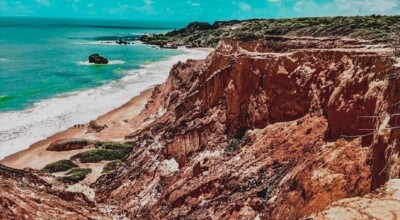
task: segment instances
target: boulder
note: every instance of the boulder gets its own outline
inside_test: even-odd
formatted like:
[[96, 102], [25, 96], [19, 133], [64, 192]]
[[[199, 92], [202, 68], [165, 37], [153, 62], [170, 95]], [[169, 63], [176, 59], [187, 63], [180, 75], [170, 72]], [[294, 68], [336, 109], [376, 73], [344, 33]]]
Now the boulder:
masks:
[[89, 63], [102, 64], [108, 64], [108, 59], [99, 55], [100, 54], [94, 54], [90, 55], [88, 59], [89, 59]]
[[96, 133], [100, 132], [108, 127], [106, 125], [102, 125], [98, 124], [95, 120], [93, 120], [89, 122], [89, 125], [87, 131], [89, 133]]

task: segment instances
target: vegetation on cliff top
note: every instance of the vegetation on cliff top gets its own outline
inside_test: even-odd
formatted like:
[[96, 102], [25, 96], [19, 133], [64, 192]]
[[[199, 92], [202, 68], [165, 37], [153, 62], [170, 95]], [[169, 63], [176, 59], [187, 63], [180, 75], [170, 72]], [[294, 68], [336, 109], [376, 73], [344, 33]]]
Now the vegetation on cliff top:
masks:
[[144, 36], [140, 39], [146, 43], [160, 45], [168, 43], [175, 43], [178, 45], [185, 45], [191, 47], [215, 47], [218, 42], [221, 38], [231, 38], [243, 40], [252, 40], [261, 39], [269, 35], [301, 36], [324, 37], [349, 37], [367, 40], [372, 40], [374, 43], [387, 42], [391, 40], [391, 35], [400, 24], [400, 16], [390, 16], [370, 15], [372, 16], [332, 17], [296, 18], [288, 19], [258, 19], [238, 21], [239, 20], [227, 21], [218, 21], [212, 24], [201, 22], [194, 22], [181, 29], [170, 32], [164, 35], [158, 35]]
[[105, 173], [116, 169], [119, 164], [123, 162], [120, 160], [114, 160], [116, 161], [112, 161], [106, 164], [103, 169], [102, 173]]
[[74, 184], [81, 181], [85, 179], [88, 174], [92, 172], [92, 170], [90, 169], [78, 168], [76, 168], [66, 173], [66, 176], [61, 177], [60, 180], [67, 183]]
[[109, 161], [120, 159], [122, 159], [126, 156], [127, 152], [118, 150], [94, 149], [96, 150], [92, 150], [75, 155], [70, 158], [74, 160], [78, 159], [83, 163], [95, 163], [100, 162], [104, 160]]
[[108, 161], [117, 160], [122, 160], [125, 156], [131, 152], [133, 148], [132, 145], [128, 144], [113, 142], [99, 142], [97, 143], [96, 144], [96, 149], [77, 154], [71, 157], [72, 160], [77, 160], [78, 158], [80, 162], [85, 163], [96, 163], [104, 160]]
[[132, 145], [130, 144], [125, 143], [109, 142], [98, 142], [95, 144], [96, 148], [100, 149], [115, 150], [131, 151], [132, 149]]
[[47, 165], [43, 168], [40, 170], [43, 172], [49, 173], [62, 172], [67, 171], [73, 168], [77, 167], [79, 166], [69, 160], [61, 160]]

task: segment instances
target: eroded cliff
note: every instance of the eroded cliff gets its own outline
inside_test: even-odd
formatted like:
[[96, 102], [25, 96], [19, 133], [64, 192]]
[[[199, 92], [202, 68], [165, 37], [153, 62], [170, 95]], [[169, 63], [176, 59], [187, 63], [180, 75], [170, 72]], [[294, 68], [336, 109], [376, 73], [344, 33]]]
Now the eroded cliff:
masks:
[[108, 217], [97, 210], [94, 203], [86, 198], [83, 194], [54, 190], [50, 184], [37, 176], [31, 171], [17, 170], [0, 165], [0, 219], [110, 219]]
[[[235, 40], [222, 40], [213, 53], [204, 60], [192, 60], [176, 64], [171, 71], [167, 82], [156, 88], [151, 99], [140, 116], [128, 122], [143, 127], [126, 138], [135, 145], [133, 151], [116, 170], [103, 176], [94, 185], [97, 202], [115, 205], [134, 219], [148, 218], [155, 219], [253, 219], [257, 217], [264, 219], [298, 219], [320, 211], [333, 202], [344, 198], [362, 196], [381, 186], [389, 179], [399, 177], [397, 116], [399, 87], [397, 77], [398, 70], [394, 65], [394, 60], [387, 54], [358, 46], [354, 47], [354, 41], [335, 39], [326, 39], [315, 42], [303, 40], [294, 41], [285, 39], [271, 45], [271, 41], [240, 42]], [[338, 44], [343, 48], [333, 48]]]

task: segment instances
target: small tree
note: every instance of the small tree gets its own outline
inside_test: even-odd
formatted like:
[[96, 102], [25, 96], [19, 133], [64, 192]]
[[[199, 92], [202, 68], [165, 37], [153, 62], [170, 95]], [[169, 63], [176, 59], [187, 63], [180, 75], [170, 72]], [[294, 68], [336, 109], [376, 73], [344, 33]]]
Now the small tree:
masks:
[[395, 58], [400, 57], [400, 26], [397, 26], [394, 30], [392, 36], [392, 40], [391, 47], [393, 51], [393, 54]]

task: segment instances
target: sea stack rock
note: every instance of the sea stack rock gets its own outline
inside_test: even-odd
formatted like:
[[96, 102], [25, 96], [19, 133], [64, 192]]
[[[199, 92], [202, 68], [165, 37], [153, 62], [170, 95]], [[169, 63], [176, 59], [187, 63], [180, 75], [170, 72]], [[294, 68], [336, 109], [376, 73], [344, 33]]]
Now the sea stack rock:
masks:
[[88, 59], [89, 59], [89, 63], [102, 64], [108, 64], [108, 59], [99, 55], [100, 54], [94, 54], [90, 55]]

